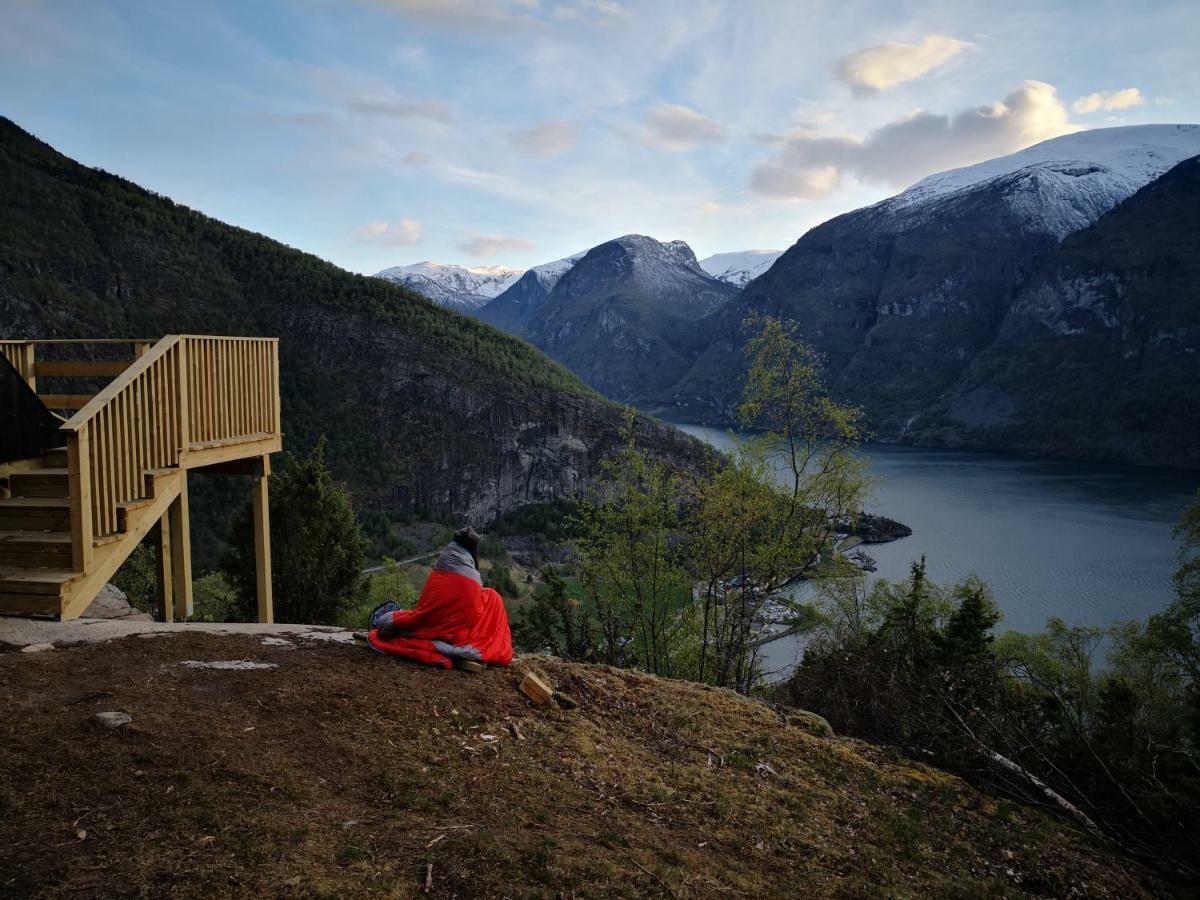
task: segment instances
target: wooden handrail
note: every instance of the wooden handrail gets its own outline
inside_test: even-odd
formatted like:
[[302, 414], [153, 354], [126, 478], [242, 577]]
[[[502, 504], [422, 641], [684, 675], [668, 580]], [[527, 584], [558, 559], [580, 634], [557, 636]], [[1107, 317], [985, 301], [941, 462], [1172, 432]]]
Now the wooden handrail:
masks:
[[181, 335], [166, 336], [144, 354], [69, 419], [61, 428], [65, 431], [77, 431], [116, 396], [123, 391], [181, 340]]
[[147, 339], [32, 339], [28, 340], [20, 339], [0, 339], [0, 345], [9, 344], [58, 345], [135, 345], [140, 344], [153, 345], [156, 341]]
[[190, 453], [202, 453], [214, 444], [248, 443], [279, 435], [278, 370], [278, 339], [173, 335], [163, 338], [131, 364], [61, 427], [67, 438], [72, 523], [77, 569], [85, 572], [93, 539], [119, 532], [123, 509], [148, 498], [147, 472], [187, 466]]

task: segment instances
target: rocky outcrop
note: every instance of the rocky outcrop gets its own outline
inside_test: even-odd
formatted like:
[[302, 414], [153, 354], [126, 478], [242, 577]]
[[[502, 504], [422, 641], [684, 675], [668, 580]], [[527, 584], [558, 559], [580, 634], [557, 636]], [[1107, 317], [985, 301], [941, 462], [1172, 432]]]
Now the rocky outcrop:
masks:
[[[483, 524], [519, 504], [560, 500], [579, 490], [598, 473], [599, 463], [619, 449], [624, 409], [597, 398], [512, 384], [499, 391], [492, 383], [455, 377], [422, 361], [420, 338], [357, 316], [345, 316], [310, 307], [291, 315], [285, 331], [319, 365], [335, 369], [350, 352], [361, 369], [376, 376], [346, 387], [359, 396], [354, 405], [371, 423], [372, 431], [386, 451], [390, 477], [366, 491], [371, 506], [432, 511], [439, 515], [455, 515]], [[637, 417], [638, 442], [657, 455], [685, 466], [698, 465], [708, 449], [684, 433], [644, 416]]]
[[887, 543], [905, 537], [911, 536], [913, 532], [911, 528], [885, 516], [860, 513], [854, 524], [849, 530], [849, 534], [860, 538], [863, 544]]

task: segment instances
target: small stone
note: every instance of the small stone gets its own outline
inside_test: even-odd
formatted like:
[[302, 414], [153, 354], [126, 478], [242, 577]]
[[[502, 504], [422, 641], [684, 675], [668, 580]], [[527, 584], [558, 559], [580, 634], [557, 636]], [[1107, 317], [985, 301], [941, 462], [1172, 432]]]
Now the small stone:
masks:
[[35, 643], [23, 647], [20, 652], [27, 653], [31, 653], [51, 651], [55, 650], [53, 643]]
[[86, 839], [87, 835], [87, 831], [83, 829], [76, 830], [76, 836], [78, 840], [82, 841]]
[[190, 668], [225, 670], [244, 670], [269, 669], [278, 667], [276, 663], [255, 662], [243, 659], [244, 660], [220, 660], [208, 661], [186, 660], [182, 661], [178, 664]]
[[94, 719], [102, 726], [112, 729], [116, 729], [128, 726], [133, 722], [132, 717], [127, 713], [116, 711], [108, 711], [95, 714]]

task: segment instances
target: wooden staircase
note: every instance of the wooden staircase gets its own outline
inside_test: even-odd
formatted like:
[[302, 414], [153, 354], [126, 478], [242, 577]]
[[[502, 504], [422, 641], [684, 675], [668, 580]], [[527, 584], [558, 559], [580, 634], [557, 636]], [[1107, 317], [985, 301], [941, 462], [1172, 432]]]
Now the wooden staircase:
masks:
[[49, 449], [39, 458], [0, 461], [0, 615], [51, 616], [65, 620], [79, 616], [134, 549], [149, 535], [157, 551], [160, 617], [167, 619], [191, 615], [191, 564], [187, 487], [189, 472], [250, 475], [255, 477], [254, 501], [260, 620], [271, 621], [269, 520], [266, 488], [270, 453], [280, 450], [277, 340], [175, 335], [156, 343], [128, 342], [140, 355], [126, 363], [80, 360], [38, 362], [36, 350], [67, 342], [0, 342], [0, 351], [36, 394], [39, 375], [61, 380], [115, 376], [109, 385], [93, 396], [65, 391], [38, 395], [49, 408], [78, 409], [61, 427], [66, 445]]

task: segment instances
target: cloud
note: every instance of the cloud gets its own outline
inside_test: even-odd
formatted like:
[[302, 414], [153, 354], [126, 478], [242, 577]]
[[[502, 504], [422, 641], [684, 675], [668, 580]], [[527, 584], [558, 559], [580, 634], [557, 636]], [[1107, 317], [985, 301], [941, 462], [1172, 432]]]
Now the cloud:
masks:
[[1121, 90], [1096, 92], [1076, 100], [1073, 104], [1073, 108], [1076, 113], [1085, 114], [1101, 111], [1109, 111], [1120, 110], [1143, 105], [1146, 100], [1138, 88], [1126, 88]]
[[449, 124], [454, 121], [454, 117], [447, 105], [439, 100], [429, 100], [409, 101], [394, 96], [377, 94], [361, 96], [347, 101], [346, 106], [350, 111], [366, 115], [375, 115], [400, 119], [423, 119], [443, 124]]
[[422, 24], [449, 28], [480, 27], [509, 29], [540, 25], [540, 21], [528, 12], [537, 10], [540, 4], [521, 0], [506, 3], [501, 0], [374, 0], [375, 5], [381, 6]]
[[580, 8], [591, 11], [599, 15], [614, 18], [625, 18], [629, 17], [629, 13], [622, 4], [613, 0], [581, 0], [580, 4]]
[[889, 42], [855, 51], [841, 58], [835, 65], [836, 74], [857, 93], [868, 94], [884, 91], [919, 78], [944, 65], [957, 56], [976, 45], [945, 35], [933, 34], [928, 36], [919, 44]]
[[424, 230], [420, 223], [410, 219], [402, 219], [394, 223], [380, 222], [370, 222], [355, 230], [354, 237], [358, 243], [390, 247], [409, 246], [420, 243], [424, 236]]
[[806, 200], [822, 197], [836, 188], [847, 174], [864, 181], [904, 187], [932, 173], [1004, 155], [1043, 140], [1080, 130], [1070, 118], [1052, 85], [1028, 80], [998, 103], [965, 110], [951, 117], [920, 110], [868, 133], [866, 137], [822, 136], [806, 130], [785, 135], [773, 156], [756, 167], [751, 173], [750, 186], [754, 192], [777, 199]]
[[726, 135], [726, 129], [718, 123], [687, 107], [673, 104], [661, 104], [649, 113], [642, 134], [642, 142], [650, 146], [674, 152], [690, 150], [702, 143], [723, 141]]
[[430, 154], [424, 151], [415, 150], [407, 153], [401, 158], [400, 163], [402, 166], [423, 167], [430, 165], [432, 158]]
[[581, 130], [578, 123], [565, 120], [550, 120], [527, 129], [517, 131], [510, 135], [511, 142], [526, 153], [543, 158], [553, 157], [573, 148], [578, 142]]
[[526, 239], [496, 235], [484, 235], [476, 234], [459, 244], [459, 249], [470, 256], [481, 257], [492, 257], [502, 252], [529, 252], [536, 249], [536, 244]]

